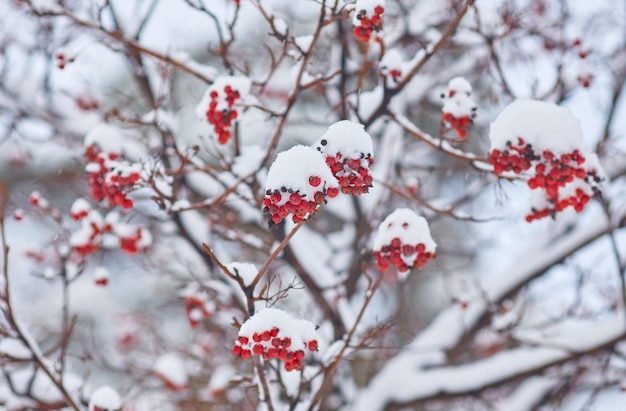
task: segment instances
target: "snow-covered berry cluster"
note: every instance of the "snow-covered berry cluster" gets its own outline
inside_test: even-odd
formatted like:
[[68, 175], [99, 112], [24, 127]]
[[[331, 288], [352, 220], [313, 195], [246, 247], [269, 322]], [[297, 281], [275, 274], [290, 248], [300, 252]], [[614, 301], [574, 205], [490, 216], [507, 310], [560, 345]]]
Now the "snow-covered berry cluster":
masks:
[[284, 362], [284, 367], [286, 371], [300, 370], [307, 350], [311, 352], [318, 351], [318, 342], [314, 324], [306, 320], [295, 319], [283, 310], [272, 308], [267, 308], [258, 312], [241, 325], [237, 339], [232, 350], [234, 354], [244, 359], [250, 359], [254, 355], [261, 356], [266, 360], [277, 359]]
[[320, 152], [311, 147], [299, 145], [280, 153], [271, 166], [268, 173], [265, 196], [263, 203], [263, 211], [268, 217], [271, 225], [280, 223], [291, 214], [293, 223], [298, 223], [316, 211], [318, 207], [326, 201], [326, 197], [331, 198], [336, 197], [339, 191], [337, 181], [326, 164]]
[[87, 163], [86, 170], [89, 175], [89, 185], [93, 199], [99, 202], [107, 200], [109, 205], [113, 206], [118, 205], [127, 210], [133, 207], [133, 201], [127, 197], [128, 193], [135, 188], [140, 179], [141, 166], [138, 164], [132, 164], [121, 159], [121, 154], [117, 152], [107, 152], [103, 151], [96, 145], [89, 145], [86, 149], [85, 156]]
[[370, 172], [370, 166], [374, 164], [372, 139], [361, 124], [345, 120], [334, 123], [330, 126], [317, 145], [317, 150], [321, 152], [325, 158], [326, 163], [339, 183], [342, 193], [357, 195], [367, 193], [372, 186], [373, 178]]
[[506, 107], [491, 126], [490, 134], [491, 148], [489, 159], [494, 168], [494, 173], [500, 175], [506, 171], [528, 176], [527, 184], [531, 190], [536, 190], [531, 211], [525, 218], [528, 222], [547, 217], [571, 207], [580, 213], [593, 196], [599, 191], [603, 176], [594, 153], [585, 153], [582, 141], [582, 134], [579, 123], [566, 108], [559, 107], [551, 103], [528, 100], [518, 100]]
[[218, 143], [222, 145], [228, 143], [232, 135], [232, 128], [234, 123], [240, 116], [238, 109], [244, 101], [249, 92], [251, 84], [249, 79], [244, 77], [220, 77], [210, 86], [197, 108], [197, 114], [212, 126]]
[[395, 266], [401, 274], [412, 268], [422, 269], [431, 259], [435, 258], [436, 244], [431, 236], [427, 220], [409, 209], [400, 208], [391, 213], [379, 226], [374, 242], [373, 249], [377, 268], [382, 271], [386, 271], [390, 265]]
[[188, 321], [191, 328], [197, 328], [200, 322], [210, 317], [215, 308], [213, 303], [209, 301], [207, 294], [203, 291], [198, 289], [194, 284], [190, 284], [181, 294], [185, 301], [185, 310]]
[[95, 285], [103, 287], [108, 285], [110, 275], [108, 270], [105, 268], [101, 266], [98, 267], [93, 270], [93, 281]]
[[80, 222], [80, 227], [71, 235], [69, 240], [72, 252], [79, 257], [83, 258], [95, 252], [103, 246], [117, 245], [124, 252], [131, 255], [147, 250], [152, 243], [152, 237], [149, 231], [143, 227], [119, 222], [119, 215], [114, 212], [109, 212], [104, 219], [99, 212], [92, 209], [88, 202], [83, 199], [77, 199], [71, 207], [70, 216], [73, 220]]
[[464, 139], [467, 134], [467, 128], [472, 124], [476, 114], [477, 106], [471, 97], [472, 93], [472, 86], [467, 80], [461, 77], [456, 77], [449, 81], [447, 91], [440, 96], [444, 99], [442, 121], [457, 132], [459, 138]]
[[368, 42], [372, 36], [378, 34], [382, 29], [382, 17], [384, 13], [384, 0], [357, 0], [355, 7], [356, 12], [353, 18], [353, 23], [354, 27], [353, 32], [357, 39], [363, 42]]

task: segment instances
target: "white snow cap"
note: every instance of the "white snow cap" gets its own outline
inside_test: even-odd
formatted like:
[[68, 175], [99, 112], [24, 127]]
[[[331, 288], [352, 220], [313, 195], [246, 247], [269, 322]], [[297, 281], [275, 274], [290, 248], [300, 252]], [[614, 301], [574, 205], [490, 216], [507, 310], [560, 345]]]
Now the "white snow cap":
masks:
[[185, 387], [187, 383], [187, 371], [183, 360], [177, 353], [168, 353], [160, 356], [156, 361], [153, 367], [153, 371], [164, 380], [172, 386], [172, 388], [181, 389]]
[[[315, 193], [323, 188], [338, 187], [338, 183], [325, 161], [321, 153], [312, 147], [298, 145], [279, 153], [269, 169], [266, 184], [266, 189], [274, 190], [285, 186], [306, 195], [309, 200], [314, 198]], [[320, 186], [314, 187], [309, 184], [309, 177], [318, 176], [321, 180]], [[280, 205], [284, 204], [288, 200], [288, 196], [283, 196]]]
[[302, 349], [306, 348], [306, 343], [313, 340], [318, 340], [318, 338], [315, 325], [307, 320], [294, 318], [289, 314], [281, 309], [273, 308], [265, 308], [251, 317], [242, 324], [237, 336], [250, 336], [256, 333], [261, 333], [272, 329], [275, 327], [279, 329], [280, 334], [284, 337], [290, 337], [292, 345], [295, 349]]
[[87, 134], [84, 139], [84, 146], [87, 147], [93, 145], [97, 145], [103, 152], [121, 154], [124, 146], [124, 137], [119, 129], [106, 123], [100, 123], [93, 127]]
[[89, 411], [115, 411], [120, 409], [122, 405], [122, 401], [120, 396], [115, 390], [108, 386], [104, 386], [97, 389], [92, 395], [89, 404]]
[[583, 139], [581, 126], [579, 120], [573, 116], [569, 109], [558, 106], [554, 103], [525, 99], [518, 99], [509, 105], [502, 111], [491, 125], [489, 135], [491, 143], [491, 149], [505, 150], [507, 141], [515, 144], [520, 137], [528, 144], [532, 144], [533, 150], [540, 153], [547, 148], [557, 155], [573, 151], [577, 149], [582, 153], [586, 151], [583, 145]]
[[403, 244], [408, 244], [415, 245], [420, 243], [424, 244], [426, 252], [434, 253], [436, 249], [436, 244], [431, 236], [427, 220], [408, 208], [399, 208], [389, 215], [380, 224], [374, 241], [373, 250], [378, 252], [383, 246], [391, 244], [393, 238], [399, 238]]
[[468, 95], [472, 94], [472, 87], [470, 83], [465, 78], [461, 77], [455, 77], [449, 81], [448, 86], [449, 90], [452, 90], [458, 93], [464, 93]]
[[444, 95], [444, 105], [442, 109], [443, 112], [452, 114], [456, 118], [471, 117], [476, 109], [476, 104], [471, 97], [472, 91], [472, 86], [464, 77], [456, 77], [449, 81], [447, 91]]
[[358, 158], [362, 154], [373, 154], [373, 145], [371, 136], [365, 130], [364, 125], [347, 120], [343, 120], [330, 125], [325, 133], [317, 144], [325, 155], [334, 155], [340, 152], [345, 156], [351, 158]]

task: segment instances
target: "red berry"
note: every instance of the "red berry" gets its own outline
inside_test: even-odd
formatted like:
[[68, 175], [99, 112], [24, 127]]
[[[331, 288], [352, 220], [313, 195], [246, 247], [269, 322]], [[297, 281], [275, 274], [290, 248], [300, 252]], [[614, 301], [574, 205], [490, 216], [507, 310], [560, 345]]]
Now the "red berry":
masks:
[[310, 176], [309, 179], [309, 184], [314, 187], [318, 187], [321, 183], [321, 181], [320, 177], [316, 176]]

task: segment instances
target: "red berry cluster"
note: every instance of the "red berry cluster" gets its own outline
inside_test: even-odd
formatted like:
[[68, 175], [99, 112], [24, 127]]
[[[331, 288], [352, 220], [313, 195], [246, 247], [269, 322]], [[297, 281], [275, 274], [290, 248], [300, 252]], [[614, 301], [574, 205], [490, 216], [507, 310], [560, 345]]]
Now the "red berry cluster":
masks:
[[[341, 188], [341, 193], [357, 195], [368, 193], [370, 186], [372, 188], [373, 178], [370, 172], [369, 167], [374, 164], [374, 160], [370, 153], [366, 154], [362, 152], [358, 158], [345, 156], [339, 151], [335, 156], [327, 155], [325, 158], [326, 163], [335, 177], [338, 181]], [[327, 144], [325, 139], [321, 139], [321, 145], [323, 146]]]
[[445, 123], [447, 123], [456, 131], [459, 138], [464, 139], [467, 135], [467, 128], [473, 123], [473, 119], [469, 116], [463, 116], [459, 118], [456, 117], [452, 114], [447, 112], [443, 114], [442, 119]]
[[379, 5], [374, 8], [374, 15], [370, 17], [367, 16], [367, 10], [360, 10], [356, 16], [358, 23], [354, 28], [353, 33], [357, 39], [363, 42], [368, 42], [374, 32], [379, 32], [382, 28], [382, 16], [384, 12], [384, 8]]
[[[402, 241], [397, 237], [392, 239], [391, 244], [383, 246], [380, 250], [374, 251], [374, 255], [377, 269], [381, 271], [386, 271], [389, 267], [390, 263], [394, 265], [400, 272], [405, 272], [412, 268], [417, 268], [422, 269], [430, 260], [435, 258], [435, 253], [427, 252], [424, 243], [419, 243], [415, 245], [409, 244], [402, 244]], [[404, 261], [414, 259], [411, 267]]]
[[550, 207], [538, 210], [533, 208], [531, 213], [526, 216], [526, 221], [531, 222], [548, 216], [552, 216], [556, 213], [562, 211], [568, 207], [573, 207], [577, 212], [581, 212], [592, 197], [580, 187], [576, 188], [570, 195], [563, 196], [561, 189], [577, 180], [588, 185], [592, 183], [599, 183], [602, 179], [593, 171], [588, 171], [583, 165], [586, 161], [585, 157], [577, 150], [567, 153], [557, 155], [550, 150], [543, 150], [540, 156], [534, 152], [531, 144], [526, 144], [522, 138], [518, 138], [518, 144], [514, 145], [507, 141], [508, 150], [501, 151], [494, 148], [490, 154], [490, 161], [494, 166], [494, 173], [499, 175], [506, 171], [513, 171], [517, 175], [534, 167], [534, 175], [526, 181], [531, 190], [539, 189], [544, 190], [547, 200], [550, 204]]
[[518, 144], [514, 145], [508, 142], [508, 150], [500, 151], [502, 150], [495, 149], [490, 152], [489, 159], [490, 163], [494, 166], [494, 172], [496, 175], [500, 175], [505, 172], [512, 171], [517, 174], [518, 174], [531, 168], [531, 162], [541, 159], [534, 152], [531, 144], [526, 144], [522, 138], [518, 138]]
[[82, 230], [88, 231], [88, 235], [81, 241], [72, 245], [72, 251], [84, 258], [85, 257], [95, 252], [100, 248], [101, 238], [102, 234], [112, 233], [113, 229], [112, 225], [107, 223], [99, 224], [97, 220], [92, 219], [88, 219], [88, 214], [79, 213], [81, 214], [76, 216], [75, 220], [78, 221], [84, 220]]
[[87, 147], [85, 156], [88, 163], [89, 183], [92, 197], [99, 202], [107, 199], [112, 206], [118, 205], [127, 210], [133, 207], [133, 201], [127, 197], [128, 192], [132, 190], [140, 178], [139, 173], [133, 171], [126, 173], [115, 169], [115, 166], [111, 167], [111, 162], [116, 162], [120, 156], [116, 153], [105, 153], [95, 146], [93, 145]]
[[144, 251], [147, 247], [143, 243], [145, 232], [141, 227], [137, 227], [130, 235], [125, 235], [123, 236], [118, 234], [119, 240], [120, 249], [124, 252], [130, 255], [135, 255], [140, 251]]
[[319, 176], [310, 176], [308, 181], [311, 186], [319, 189], [315, 193], [313, 199], [309, 199], [305, 195], [284, 186], [279, 189], [272, 190], [268, 189], [263, 202], [264, 207], [263, 212], [268, 216], [271, 225], [280, 223], [292, 213], [292, 222], [298, 223], [304, 220], [309, 214], [313, 214], [316, 211], [317, 207], [326, 201], [326, 196], [333, 198], [338, 195], [338, 189], [334, 187], [325, 188], [321, 187], [321, 180]]
[[588, 55], [588, 51], [583, 47], [581, 40], [577, 38], [573, 42], [573, 47], [577, 50], [577, 54], [581, 62], [581, 67], [578, 74], [577, 79], [580, 85], [585, 88], [589, 88], [594, 77], [594, 74], [590, 65], [585, 61]]
[[275, 327], [270, 330], [266, 330], [262, 332], [256, 332], [251, 336], [239, 336], [233, 347], [232, 352], [236, 355], [244, 359], [249, 359], [254, 355], [262, 356], [266, 360], [276, 358], [285, 362], [284, 367], [286, 371], [300, 370], [302, 367], [302, 361], [305, 356], [305, 348], [314, 353], [318, 348], [318, 344], [317, 340], [313, 340], [306, 342], [304, 347], [292, 347], [292, 342], [290, 337], [281, 337], [279, 329]]
[[210, 317], [210, 313], [207, 309], [206, 304], [206, 300], [198, 295], [187, 295], [185, 303], [185, 309], [188, 320], [191, 328], [196, 328], [199, 324], [199, 319], [205, 319]]
[[226, 85], [223, 90], [227, 107], [220, 110], [218, 109], [219, 101], [219, 92], [213, 89], [210, 93], [210, 102], [209, 107], [206, 113], [206, 118], [209, 123], [213, 125], [215, 134], [217, 135], [217, 140], [219, 144], [226, 144], [230, 139], [232, 135], [231, 130], [231, 125], [238, 117], [238, 113], [234, 107], [235, 102], [241, 97], [239, 91], [233, 89], [230, 85]]
[[68, 60], [66, 55], [65, 52], [58, 52], [56, 53], [57, 67], [62, 70], [63, 70], [68, 62], [72, 61], [70, 60]]

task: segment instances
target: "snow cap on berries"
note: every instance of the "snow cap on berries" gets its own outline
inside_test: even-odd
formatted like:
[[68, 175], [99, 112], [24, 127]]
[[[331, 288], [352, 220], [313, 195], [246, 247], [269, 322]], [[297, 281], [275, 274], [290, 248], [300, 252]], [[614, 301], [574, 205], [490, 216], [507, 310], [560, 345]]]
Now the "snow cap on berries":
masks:
[[330, 125], [325, 133], [316, 145], [321, 152], [326, 155], [335, 155], [341, 152], [345, 157], [358, 158], [363, 155], [370, 157], [373, 152], [373, 145], [371, 136], [365, 130], [364, 125], [347, 120], [342, 120]]
[[442, 108], [443, 115], [442, 120], [451, 126], [457, 133], [460, 138], [465, 138], [467, 133], [466, 128], [471, 125], [476, 114], [477, 107], [471, 96], [472, 92], [472, 86], [467, 80], [461, 77], [456, 77], [449, 81], [447, 91], [441, 95], [444, 100], [444, 104]]
[[391, 243], [394, 238], [399, 238], [403, 243], [410, 244], [422, 243], [425, 247], [425, 251], [432, 252], [436, 252], [436, 242], [432, 239], [427, 219], [418, 215], [412, 210], [405, 208], [399, 208], [387, 216], [379, 226], [374, 241], [373, 250], [380, 250], [383, 246]]
[[521, 136], [527, 144], [531, 144], [535, 152], [540, 152], [547, 149], [558, 155], [576, 150], [584, 151], [582, 129], [579, 120], [573, 116], [570, 110], [550, 102], [526, 99], [518, 99], [507, 106], [503, 110], [491, 124], [489, 134], [489, 138], [491, 142], [491, 149], [505, 150], [508, 142], [516, 142]]
[[411, 268], [422, 269], [431, 259], [435, 258], [436, 244], [431, 237], [427, 221], [411, 210], [402, 208], [393, 212], [380, 224], [374, 241], [373, 250], [377, 269], [384, 272], [392, 265], [396, 267], [400, 279], [404, 279]]
[[[315, 193], [322, 187], [337, 187], [337, 183], [334, 177], [328, 168], [322, 156], [316, 149], [306, 146], [298, 145], [278, 154], [275, 160], [270, 167], [266, 182], [266, 189], [271, 189], [280, 188], [283, 186], [296, 190], [308, 197], [313, 198]], [[309, 176], [317, 176], [321, 179], [321, 184], [315, 187], [309, 184]]]
[[91, 396], [88, 407], [89, 411], [118, 411], [122, 406], [122, 401], [120, 395], [112, 388], [108, 386], [102, 386], [95, 391]]
[[188, 377], [184, 361], [177, 353], [168, 353], [158, 357], [153, 367], [153, 371], [156, 377], [162, 380], [167, 388], [173, 391], [180, 391], [186, 388]]
[[266, 194], [263, 205], [263, 212], [270, 217], [270, 225], [277, 224], [290, 215], [294, 223], [298, 223], [308, 216], [316, 211], [318, 206], [326, 201], [327, 196], [331, 198], [338, 194], [338, 185], [337, 181], [326, 164], [320, 152], [311, 147], [299, 145], [280, 153], [270, 167], [266, 183]]
[[302, 368], [302, 362], [307, 351], [313, 352], [318, 350], [318, 338], [315, 325], [307, 320], [293, 318], [290, 314], [282, 310], [274, 308], [265, 308], [258, 312], [243, 323], [240, 328], [237, 339], [232, 350], [234, 354], [244, 359], [249, 359], [254, 355], [261, 356], [265, 359], [272, 359], [276, 358], [284, 362], [284, 368], [288, 371], [298, 370]]

